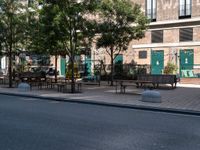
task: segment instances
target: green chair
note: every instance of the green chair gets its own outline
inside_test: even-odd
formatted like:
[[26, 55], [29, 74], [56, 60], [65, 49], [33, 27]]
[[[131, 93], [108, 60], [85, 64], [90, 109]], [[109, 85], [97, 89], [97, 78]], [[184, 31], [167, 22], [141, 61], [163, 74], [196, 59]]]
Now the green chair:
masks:
[[197, 78], [200, 78], [200, 73], [195, 74], [197, 75]]
[[187, 70], [182, 70], [181, 73], [182, 73], [182, 77], [189, 77], [188, 74]]
[[196, 76], [192, 70], [188, 70], [188, 76], [192, 78], [198, 77], [197, 76], [197, 74]]

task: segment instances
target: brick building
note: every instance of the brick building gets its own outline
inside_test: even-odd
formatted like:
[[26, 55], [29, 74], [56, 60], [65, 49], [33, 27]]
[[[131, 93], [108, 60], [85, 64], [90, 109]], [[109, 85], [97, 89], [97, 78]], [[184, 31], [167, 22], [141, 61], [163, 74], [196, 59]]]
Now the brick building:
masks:
[[[143, 10], [147, 16], [151, 21], [150, 26], [143, 39], [137, 40], [139, 41], [134, 40], [131, 42], [127, 51], [122, 53], [118, 58], [125, 64], [133, 62], [137, 64], [145, 64], [150, 65], [150, 73], [155, 74], [162, 74], [165, 66], [170, 62], [176, 64], [178, 67], [177, 73], [181, 75], [181, 77], [194, 77], [195, 75], [199, 75], [200, 71], [200, 0], [131, 0], [135, 3], [141, 4]], [[104, 50], [97, 50], [93, 49], [92, 56], [91, 56], [93, 60], [99, 59], [104, 61], [105, 64], [109, 64], [110, 62], [109, 58]]]

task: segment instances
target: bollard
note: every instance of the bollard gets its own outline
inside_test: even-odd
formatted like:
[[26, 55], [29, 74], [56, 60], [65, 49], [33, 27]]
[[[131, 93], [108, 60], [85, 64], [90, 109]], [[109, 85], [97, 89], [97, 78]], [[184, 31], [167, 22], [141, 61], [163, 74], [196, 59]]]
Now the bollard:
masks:
[[145, 102], [160, 103], [161, 103], [161, 96], [160, 92], [152, 90], [147, 90], [143, 92], [142, 95], [142, 100], [141, 101]]
[[31, 89], [29, 84], [24, 82], [20, 83], [18, 86], [18, 90], [22, 92], [30, 91], [30, 89]]

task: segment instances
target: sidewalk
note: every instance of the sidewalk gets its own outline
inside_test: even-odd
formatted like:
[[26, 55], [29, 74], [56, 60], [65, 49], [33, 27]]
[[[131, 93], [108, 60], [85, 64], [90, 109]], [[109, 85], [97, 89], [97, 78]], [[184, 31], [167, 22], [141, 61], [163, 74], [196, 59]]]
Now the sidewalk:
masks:
[[161, 93], [162, 99], [162, 103], [149, 103], [140, 101], [141, 99], [141, 95], [137, 95], [132, 93], [141, 93], [145, 90], [141, 89], [135, 89], [133, 88], [127, 89], [127, 93], [123, 94], [116, 94], [115, 91], [115, 87], [112, 87], [108, 85], [105, 84], [100, 86], [92, 85], [84, 85], [82, 89], [84, 91], [81, 93], [72, 94], [68, 93], [58, 93], [55, 89], [51, 90], [40, 90], [34, 89], [31, 91], [25, 92], [21, 92], [16, 88], [14, 88], [10, 89], [5, 87], [0, 86], [0, 93], [12, 94], [21, 95], [41, 97], [54, 98], [58, 100], [74, 101], [81, 102], [81, 101], [86, 102], [90, 102], [94, 103], [103, 104], [121, 105], [141, 107], [147, 107], [159, 109], [164, 109], [183, 111], [198, 111], [200, 114], [200, 85], [178, 84], [178, 86], [175, 90], [160, 89], [156, 90]]

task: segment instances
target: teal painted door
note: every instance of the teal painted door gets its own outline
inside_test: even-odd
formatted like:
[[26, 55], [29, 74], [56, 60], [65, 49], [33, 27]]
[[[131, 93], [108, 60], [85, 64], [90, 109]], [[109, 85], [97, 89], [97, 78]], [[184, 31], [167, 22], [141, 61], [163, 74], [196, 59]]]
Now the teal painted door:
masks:
[[118, 54], [114, 61], [115, 64], [123, 64], [123, 55], [119, 54], [119, 56]]
[[66, 59], [62, 57], [61, 56], [60, 63], [60, 72], [61, 70], [60, 74], [64, 76], [65, 76], [66, 72], [65, 74], [66, 68]]
[[85, 61], [85, 75], [87, 76], [91, 76], [91, 65], [92, 65], [91, 61], [91, 57], [86, 56]]
[[181, 77], [190, 77], [187, 72], [191, 70], [193, 70], [194, 62], [194, 53], [193, 49], [188, 49], [186, 50], [180, 50], [180, 73]]
[[114, 73], [116, 77], [121, 77], [123, 73], [123, 56], [124, 55], [120, 54], [118, 55], [117, 55], [114, 61]]
[[152, 51], [151, 54], [151, 74], [162, 74], [164, 69], [164, 51], [162, 50], [158, 50], [160, 51]]

